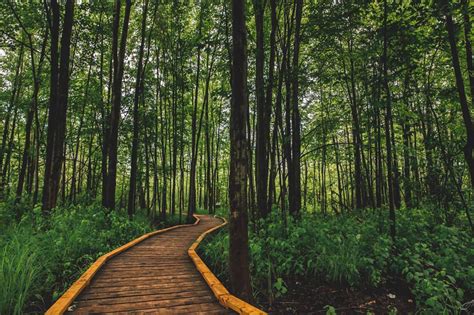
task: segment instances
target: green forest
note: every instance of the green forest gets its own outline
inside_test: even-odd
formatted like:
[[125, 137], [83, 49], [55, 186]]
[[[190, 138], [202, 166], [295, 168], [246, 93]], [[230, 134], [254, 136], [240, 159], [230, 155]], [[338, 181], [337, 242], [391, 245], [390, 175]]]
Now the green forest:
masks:
[[[196, 252], [231, 294], [270, 314], [472, 314], [474, 307], [474, 84], [473, 28], [474, 2], [467, 0], [36, 0], [26, 1], [4, 0], [0, 6], [0, 314], [41, 314], [51, 307], [99, 257], [147, 233], [169, 227], [194, 223], [197, 217], [224, 219], [230, 223], [203, 240]], [[173, 246], [177, 241], [163, 233], [162, 246]], [[182, 270], [168, 264], [169, 271], [179, 274]], [[162, 259], [156, 250], [154, 261]]]

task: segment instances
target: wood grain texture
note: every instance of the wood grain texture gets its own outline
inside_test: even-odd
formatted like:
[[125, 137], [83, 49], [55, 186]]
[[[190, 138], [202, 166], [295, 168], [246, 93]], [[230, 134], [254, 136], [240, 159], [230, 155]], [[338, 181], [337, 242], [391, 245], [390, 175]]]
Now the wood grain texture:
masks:
[[230, 294], [194, 251], [206, 235], [225, 225], [226, 220], [208, 216], [196, 216], [197, 220], [195, 224], [178, 226], [146, 234], [99, 258], [45, 314], [212, 314], [230, 314], [234, 311], [240, 314], [265, 314], [264, 312]]
[[153, 232], [145, 235], [99, 258], [63, 296], [48, 310], [47, 314], [91, 314], [217, 314], [229, 314], [230, 311], [221, 306], [187, 255], [187, 250], [200, 234], [222, 223], [220, 219], [209, 216], [200, 216], [197, 224], [180, 226]]
[[196, 250], [202, 240], [208, 235], [227, 224], [227, 220], [223, 219], [224, 223], [204, 231], [188, 249], [188, 254], [196, 267], [206, 282], [221, 305], [240, 314], [247, 315], [266, 315], [267, 313], [246, 302], [231, 294], [211, 271], [198, 255], [197, 256]]

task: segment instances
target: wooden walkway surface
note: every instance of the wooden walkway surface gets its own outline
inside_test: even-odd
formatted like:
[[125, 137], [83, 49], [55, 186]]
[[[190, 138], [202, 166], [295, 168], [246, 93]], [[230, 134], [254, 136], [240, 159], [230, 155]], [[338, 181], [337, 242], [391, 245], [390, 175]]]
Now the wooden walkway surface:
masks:
[[196, 225], [183, 226], [151, 237], [130, 248], [107, 261], [96, 274], [89, 285], [80, 294], [75, 300], [70, 308], [68, 314], [131, 314], [234, 314], [221, 306], [187, 254], [187, 250], [200, 234], [216, 226], [221, 225], [223, 220], [209, 216], [200, 216], [201, 221]]

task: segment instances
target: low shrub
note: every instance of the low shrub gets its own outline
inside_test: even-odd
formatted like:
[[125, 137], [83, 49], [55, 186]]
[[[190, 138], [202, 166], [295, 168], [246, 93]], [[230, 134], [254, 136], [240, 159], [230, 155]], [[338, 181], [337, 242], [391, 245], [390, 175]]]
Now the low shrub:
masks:
[[[474, 242], [468, 232], [459, 227], [449, 227], [438, 224], [432, 219], [427, 209], [403, 209], [397, 212], [397, 242], [393, 244], [388, 232], [386, 210], [373, 210], [337, 216], [304, 215], [298, 221], [288, 217], [286, 226], [281, 219], [281, 214], [274, 213], [268, 218], [258, 222], [256, 231], [249, 231], [252, 283], [257, 299], [266, 300], [271, 296], [280, 296], [287, 292], [284, 279], [289, 277], [300, 276], [342, 286], [357, 288], [378, 287], [384, 285], [390, 277], [402, 278], [410, 286], [420, 312], [433, 314], [458, 312], [466, 297], [473, 297], [474, 273]], [[227, 263], [228, 259], [228, 230], [223, 230], [205, 241], [200, 249], [206, 260], [219, 277], [227, 281], [228, 277]]]

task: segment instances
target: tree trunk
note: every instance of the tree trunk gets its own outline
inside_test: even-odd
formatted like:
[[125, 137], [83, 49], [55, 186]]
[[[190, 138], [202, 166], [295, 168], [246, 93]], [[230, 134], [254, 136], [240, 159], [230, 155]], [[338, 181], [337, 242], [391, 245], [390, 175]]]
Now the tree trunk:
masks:
[[294, 40], [294, 46], [292, 72], [292, 113], [291, 117], [292, 125], [292, 169], [289, 171], [294, 173], [291, 181], [289, 182], [290, 192], [289, 198], [290, 202], [289, 208], [290, 212], [293, 216], [299, 216], [301, 205], [301, 167], [300, 163], [301, 147], [300, 124], [301, 126], [298, 100], [299, 94], [299, 57], [301, 24], [302, 14], [303, 0], [296, 0], [296, 20]]
[[232, 94], [230, 124], [230, 163], [229, 186], [230, 221], [229, 234], [229, 250], [230, 274], [233, 291], [238, 297], [248, 301], [252, 298], [252, 289], [250, 281], [248, 240], [247, 190], [248, 158], [248, 152], [246, 134], [248, 105], [246, 91], [247, 69], [245, 11], [245, 0], [232, 0], [232, 37], [233, 41], [232, 50]]
[[[457, 46], [456, 45], [456, 39], [455, 28], [449, 6], [449, 2], [447, 0], [443, 0], [442, 3], [446, 21], [446, 25], [448, 33], [448, 38], [451, 50], [451, 54], [453, 67], [456, 81], [456, 85], [458, 92], [464, 124], [467, 134], [466, 143], [464, 147], [464, 155], [470, 176], [471, 182], [471, 187], [474, 187], [474, 125], [472, 121], [471, 115], [465, 91], [464, 82], [460, 65]], [[466, 43], [470, 44], [470, 40]]]
[[129, 219], [131, 220], [135, 212], [136, 190], [137, 168], [138, 170], [137, 164], [139, 140], [139, 133], [140, 125], [139, 118], [139, 104], [140, 98], [143, 92], [143, 61], [145, 40], [148, 5], [149, 1], [146, 0], [144, 4], [141, 28], [141, 40], [140, 44], [138, 62], [136, 78], [134, 98], [133, 115], [133, 136], [132, 143], [131, 164], [130, 183], [128, 201], [128, 208], [127, 208]]
[[116, 0], [116, 10], [114, 19], [113, 36], [113, 66], [114, 70], [113, 75], [112, 98], [112, 107], [110, 117], [110, 129], [106, 139], [108, 139], [107, 152], [108, 161], [107, 166], [107, 173], [105, 189], [105, 199], [103, 203], [106, 208], [110, 210], [115, 209], [115, 203], [117, 162], [118, 140], [118, 130], [120, 121], [122, 81], [124, 70], [124, 61], [129, 24], [131, 7], [131, 0], [126, 0], [125, 12], [122, 27], [120, 46], [120, 50], [117, 49], [119, 21], [120, 17], [121, 1]]
[[48, 129], [47, 148], [43, 192], [42, 210], [47, 213], [56, 206], [64, 157], [64, 144], [66, 129], [66, 115], [68, 102], [69, 82], [70, 71], [69, 67], [70, 59], [70, 49], [74, 10], [74, 0], [66, 0], [60, 52], [58, 63], [58, 52], [60, 9], [56, 0], [51, 0], [52, 17], [51, 32], [51, 82], [50, 101], [48, 121]]
[[4, 158], [6, 152], [10, 123], [12, 111], [16, 111], [16, 102], [20, 94], [21, 89], [22, 77], [23, 62], [24, 50], [24, 45], [20, 45], [20, 50], [18, 55], [18, 59], [16, 67], [15, 74], [12, 86], [12, 92], [9, 104], [5, 118], [3, 126], [2, 140], [0, 150], [0, 174], [2, 173]]
[[[192, 115], [192, 127], [191, 153], [190, 178], [189, 187], [188, 208], [187, 219], [189, 223], [192, 219], [192, 217], [196, 210], [196, 166], [197, 158], [196, 153], [197, 149], [196, 138], [196, 126], [198, 106], [198, 98], [199, 88], [200, 74], [201, 52], [201, 43], [198, 43], [197, 52], [197, 69], [195, 83], [194, 99], [194, 103]], [[201, 9], [200, 18], [198, 28], [198, 34], [199, 38], [201, 37], [202, 23], [202, 15], [203, 13]]]
[[393, 169], [391, 132], [392, 110], [391, 97], [388, 80], [388, 42], [387, 19], [388, 11], [387, 0], [384, 0], [383, 36], [383, 54], [382, 58], [383, 66], [383, 82], [386, 94], [385, 128], [387, 159], [387, 173], [389, 205], [390, 229], [390, 233], [393, 240], [395, 239], [396, 232], [395, 225], [395, 211], [394, 194]]
[[467, 0], [461, 0], [462, 8], [463, 12], [464, 28], [464, 35], [465, 43], [466, 59], [469, 81], [471, 100], [472, 107], [474, 104], [474, 72], [473, 55], [471, 39], [472, 25], [470, 14], [469, 15], [470, 4], [472, 5], [472, 2], [469, 4]]
[[267, 106], [271, 104], [265, 102], [264, 64], [265, 60], [264, 43], [264, 24], [265, 0], [254, 0], [254, 4], [256, 31], [256, 86], [255, 84], [257, 118], [256, 131], [256, 180], [257, 206], [261, 217], [266, 217], [268, 213], [267, 197], [268, 163], [267, 140], [269, 136], [267, 132], [270, 118], [268, 112]]

